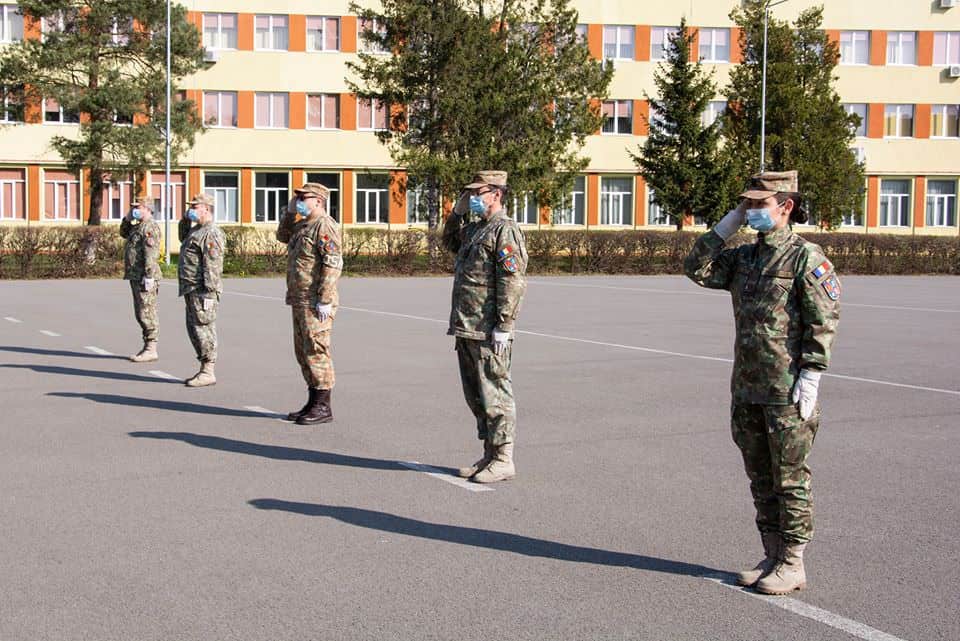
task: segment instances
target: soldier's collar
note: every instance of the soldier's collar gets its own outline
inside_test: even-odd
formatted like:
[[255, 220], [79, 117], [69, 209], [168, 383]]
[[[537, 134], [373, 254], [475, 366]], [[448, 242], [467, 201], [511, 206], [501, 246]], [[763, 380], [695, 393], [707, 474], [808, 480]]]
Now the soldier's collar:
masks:
[[776, 247], [784, 243], [793, 233], [789, 225], [783, 226], [783, 228], [769, 232], [760, 233], [759, 236], [760, 242], [773, 247]]

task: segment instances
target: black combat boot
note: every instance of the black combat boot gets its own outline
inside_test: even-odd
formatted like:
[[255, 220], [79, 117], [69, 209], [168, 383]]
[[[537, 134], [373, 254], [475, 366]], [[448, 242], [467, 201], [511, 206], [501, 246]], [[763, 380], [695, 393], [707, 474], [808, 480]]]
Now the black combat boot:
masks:
[[315, 390], [315, 395], [313, 401], [307, 411], [300, 415], [295, 424], [302, 425], [306, 425], [331, 422], [333, 418], [330, 402], [331, 390], [327, 389]]
[[308, 399], [303, 407], [298, 410], [291, 412], [286, 415], [286, 420], [293, 422], [297, 420], [302, 415], [308, 411], [314, 402], [317, 391], [313, 387], [308, 387]]

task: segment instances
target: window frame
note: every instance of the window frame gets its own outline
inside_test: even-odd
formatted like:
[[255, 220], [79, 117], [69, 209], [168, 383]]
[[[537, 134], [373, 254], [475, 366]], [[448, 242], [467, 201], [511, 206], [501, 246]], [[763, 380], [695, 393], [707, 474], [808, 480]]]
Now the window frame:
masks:
[[[666, 59], [666, 51], [670, 44], [670, 37], [675, 34], [679, 34], [679, 30], [677, 27], [659, 26], [655, 26], [651, 28], [651, 43], [650, 60], [654, 62], [662, 61]], [[659, 31], [663, 31], [663, 40], [661, 45], [659, 45], [662, 52], [661, 56], [655, 55], [657, 45], [655, 35]]]
[[[916, 127], [916, 112], [915, 105], [906, 103], [887, 103], [884, 109], [884, 138], [895, 139], [907, 139], [914, 138]], [[904, 135], [902, 130], [903, 116], [903, 108], [910, 108], [910, 114], [911, 126], [909, 135]], [[896, 134], [887, 134], [887, 124], [891, 113], [890, 109], [895, 109], [896, 116], [895, 120], [896, 124]]]
[[[636, 29], [634, 25], [616, 24], [604, 24], [602, 27], [602, 48], [604, 60], [634, 60], [636, 53]], [[613, 43], [608, 43], [607, 36], [607, 29], [614, 29], [617, 34]], [[616, 55], [612, 56], [607, 56], [607, 48], [609, 44], [615, 47]], [[629, 44], [622, 38], [622, 34], [629, 34]], [[624, 55], [624, 48], [629, 45], [629, 55]]]
[[369, 21], [372, 25], [370, 29], [367, 29], [366, 25], [368, 21], [362, 18], [357, 20], [357, 49], [359, 53], [365, 53], [375, 55], [386, 55], [390, 54], [389, 49], [382, 48], [379, 43], [373, 42], [364, 37], [364, 32], [368, 30], [373, 31], [385, 32], [385, 27], [376, 19]]
[[[306, 103], [306, 129], [318, 131], [332, 131], [341, 129], [340, 94], [332, 93], [308, 93], [305, 98]], [[320, 118], [321, 126], [310, 125], [310, 102], [311, 98], [320, 98], [321, 111]], [[334, 97], [335, 111], [335, 127], [328, 127], [324, 124], [327, 119], [325, 101], [323, 98]]]
[[[13, 168], [6, 171], [19, 171], [21, 178], [17, 179], [13, 178], [4, 178], [0, 177], [0, 220], [26, 220], [27, 215], [26, 208], [26, 174], [25, 170]], [[8, 213], [7, 200], [5, 198], [8, 188], [11, 196], [10, 202], [13, 209], [16, 209], [18, 204], [16, 200], [17, 190], [19, 184], [21, 198], [19, 203], [20, 215], [11, 215]]]
[[[44, 171], [43, 187], [44, 199], [44, 209], [43, 214], [45, 220], [81, 220], [80, 204], [82, 196], [80, 186], [80, 181], [75, 177], [65, 180], [49, 180], [47, 177], [47, 171]], [[52, 217], [48, 215], [50, 210], [48, 208], [49, 204], [46, 199], [47, 185], [54, 185], [54, 196], [55, 206], [59, 201], [60, 194], [58, 187], [62, 186], [65, 187], [66, 216], [60, 215], [55, 207]], [[75, 210], [75, 216], [68, 215], [72, 206]], [[75, 196], [75, 201], [72, 201], [71, 195]]]
[[[521, 192], [512, 196], [510, 213], [513, 220], [521, 225], [535, 226], [539, 225], [539, 214], [540, 208], [536, 195], [530, 192]], [[533, 221], [532, 222], [528, 219], [531, 212], [531, 205]]]
[[[285, 92], [265, 92], [257, 91], [254, 95], [254, 128], [264, 130], [285, 130], [289, 129], [290, 119], [290, 112], [289, 93]], [[268, 96], [269, 112], [268, 118], [270, 125], [258, 125], [260, 110], [258, 97]], [[283, 126], [276, 125], [276, 112], [274, 102], [274, 98], [282, 95], [284, 102]]]
[[[634, 209], [636, 182], [632, 175], [614, 175], [603, 175], [599, 176], [600, 190], [600, 202], [598, 222], [599, 227], [634, 227]], [[605, 188], [612, 180], [625, 181], [629, 184], [629, 191], [612, 191]], [[618, 211], [615, 212], [614, 203]], [[616, 220], [613, 219], [616, 212]]]
[[[861, 117], [861, 122], [859, 128], [854, 131], [855, 137], [860, 138], [866, 138], [868, 135], [868, 129], [869, 107], [868, 103], [842, 103], [844, 110], [848, 115], [855, 114]], [[861, 114], [854, 110], [858, 107], [863, 107], [863, 113]]]
[[[912, 223], [912, 195], [913, 181], [908, 178], [881, 178], [878, 208], [877, 227], [909, 228]], [[905, 193], [883, 194], [883, 184], [891, 182], [903, 183], [907, 185]], [[899, 203], [903, 203], [902, 207], [898, 205], [897, 215], [899, 220], [905, 219], [904, 223], [890, 224], [890, 204], [895, 201]], [[887, 205], [886, 224], [884, 220], [884, 205]]]
[[[241, 196], [241, 181], [239, 172], [230, 170], [220, 170], [216, 171], [205, 171], [203, 175], [203, 192], [213, 197], [215, 202], [214, 211], [214, 218], [215, 222], [231, 223], [240, 223]], [[226, 187], [220, 186], [210, 187], [207, 183], [210, 176], [224, 177], [225, 176], [232, 176], [235, 180], [236, 187]], [[217, 192], [223, 192], [227, 206], [221, 207], [216, 204], [217, 198]], [[231, 192], [233, 196], [233, 217], [226, 217], [230, 211], [229, 205]]]
[[[960, 64], [960, 31], [938, 31], [934, 33], [933, 60], [932, 65], [938, 67], [948, 67], [953, 65]], [[942, 62], [937, 60], [937, 41], [940, 37], [944, 38], [943, 52], [944, 56]], [[951, 50], [955, 52], [957, 58], [952, 61], [950, 57]]]
[[[388, 129], [390, 118], [388, 106], [378, 99], [371, 99], [367, 100], [362, 98], [357, 98], [357, 130], [371, 132], [384, 131]], [[369, 101], [371, 114], [369, 127], [366, 123], [361, 123], [361, 104]], [[376, 127], [376, 115], [380, 107], [384, 112], [384, 127]], [[378, 104], [378, 108], [374, 109], [374, 104]]]
[[[254, 15], [254, 51], [278, 51], [282, 52], [289, 51], [290, 43], [290, 19], [288, 14], [258, 14]], [[266, 18], [268, 22], [266, 33], [267, 34], [268, 46], [264, 47], [258, 45], [257, 41], [260, 34], [260, 29], [257, 25], [257, 21], [262, 18]], [[277, 41], [277, 30], [280, 28], [274, 23], [275, 19], [282, 20], [285, 33], [286, 42], [284, 47], [279, 47]]]
[[[311, 14], [306, 16], [306, 51], [313, 53], [333, 53], [341, 51], [342, 45], [342, 21], [340, 16], [326, 15], [315, 15]], [[324, 47], [319, 49], [311, 48], [311, 40], [310, 36], [311, 30], [309, 26], [311, 19], [320, 19], [323, 25], [321, 30], [321, 41]], [[327, 49], [326, 45], [328, 36], [327, 29], [329, 19], [336, 22], [336, 47]]]
[[[203, 12], [201, 17], [202, 33], [201, 43], [205, 49], [211, 50], [226, 51], [237, 50], [238, 45], [239, 19], [238, 13], [226, 12]], [[206, 18], [209, 16], [216, 16], [217, 20], [216, 32], [217, 42], [224, 38], [224, 33], [229, 34], [232, 30], [232, 39], [234, 46], [218, 46], [213, 44], [207, 44], [207, 33]], [[234, 25], [232, 29], [224, 29], [222, 24], [224, 16], [233, 16]], [[225, 38], [227, 45], [231, 42], [231, 38], [228, 34]]]
[[[731, 33], [730, 28], [718, 27], [716, 28], [700, 28], [698, 42], [698, 57], [701, 62], [716, 64], [730, 63], [731, 43]], [[726, 37], [726, 45], [724, 45], [726, 52], [726, 58], [717, 58], [717, 34], [722, 32]], [[710, 34], [710, 44], [708, 45], [710, 49], [710, 57], [703, 57], [704, 37], [705, 32]]]
[[[934, 139], [943, 139], [948, 140], [960, 137], [960, 104], [933, 104], [931, 110], [930, 137]], [[956, 112], [954, 116], [957, 133], [951, 135], [948, 131], [948, 115], [947, 111], [952, 108]], [[942, 125], [939, 132], [935, 130], [935, 120], [938, 108], [941, 110], [941, 121]]]
[[[374, 173], [368, 174], [364, 173], [357, 176], [355, 191], [355, 223], [361, 225], [387, 224], [389, 220], [390, 178], [387, 173]], [[382, 177], [386, 178], [386, 187], [361, 187], [361, 178]], [[376, 204], [376, 220], [370, 220], [370, 210], [371, 198], [372, 194], [376, 194], [374, 200]], [[364, 206], [364, 215], [361, 217], [361, 200]]]
[[[870, 53], [872, 33], [868, 30], [845, 30], [840, 33], [839, 47], [840, 59], [837, 64], [844, 66], [869, 66], [870, 62]], [[854, 61], [844, 61], [844, 46], [843, 42], [845, 34], [850, 34], [851, 45]], [[864, 62], [856, 62], [858, 51], [856, 34], [865, 34], [864, 49], [863, 53]]]
[[[253, 178], [253, 223], [277, 223], [285, 210], [290, 199], [291, 187], [291, 177], [290, 172], [282, 171], [255, 171]], [[266, 176], [284, 176], [286, 180], [286, 187], [266, 186], [258, 186], [258, 179]], [[262, 195], [264, 208], [262, 212], [259, 210], [261, 194]], [[272, 204], [274, 208], [274, 213], [269, 212]]]
[[[563, 194], [559, 204], [551, 211], [551, 222], [553, 226], [568, 227], [582, 227], [586, 226], [587, 207], [586, 203], [587, 193], [587, 180], [586, 175], [581, 174], [576, 176], [571, 189]], [[568, 213], [570, 222], [566, 221]], [[579, 190], [578, 183], [582, 186]]]
[[[41, 108], [43, 116], [43, 124], [58, 125], [78, 125], [80, 122], [80, 114], [78, 111], [75, 116], [74, 116], [69, 112], [65, 112], [63, 107], [59, 102], [51, 98], [44, 98], [41, 102]], [[59, 120], [48, 120], [47, 117], [48, 112], [47, 105], [47, 100], [52, 100], [58, 104], [58, 108]], [[65, 120], [68, 115], [72, 118], [75, 117], [77, 120]]]
[[[217, 91], [204, 91], [202, 96], [203, 100], [202, 111], [202, 120], [204, 128], [223, 129], [233, 129], [238, 127], [238, 92], [232, 91]], [[226, 96], [232, 96], [233, 100], [233, 107], [234, 123], [228, 125], [222, 124], [223, 116], [222, 100]], [[209, 124], [207, 112], [207, 103], [206, 99], [208, 95], [213, 95], [217, 95], [217, 124]]]
[[[0, 5], [0, 43], [10, 43], [22, 41], [24, 37], [24, 21], [17, 4], [10, 4], [4, 3]], [[19, 37], [10, 37], [11, 26], [13, 21], [11, 16], [19, 16]]]
[[[918, 35], [916, 31], [887, 31], [886, 56], [886, 64], [890, 66], [903, 66], [908, 67], [917, 66], [918, 40]], [[903, 38], [908, 34], [912, 39], [912, 62], [903, 62], [904, 43]], [[891, 46], [893, 46], [900, 61], [891, 62]], [[896, 43], [891, 42], [892, 38], [896, 38]]]
[[[937, 179], [927, 179], [925, 198], [925, 226], [930, 227], [944, 229], [957, 228], [958, 210], [958, 193], [960, 185], [956, 178]], [[953, 194], [930, 194], [930, 184], [935, 183], [949, 183], [953, 185]], [[943, 223], [934, 222], [937, 212], [931, 210], [931, 199], [935, 203], [940, 200], [944, 205], [940, 211], [946, 219]]]
[[[633, 136], [633, 100], [627, 99], [616, 99], [603, 101], [601, 109], [612, 104], [613, 108], [613, 116], [605, 117], [601, 129], [601, 135], [610, 136], [618, 135], [623, 136]], [[619, 124], [621, 118], [625, 120], [629, 131], [620, 131]], [[619, 108], [621, 104], [627, 105], [627, 112], [624, 116], [619, 113]], [[607, 131], [607, 122], [613, 122], [613, 131]]]

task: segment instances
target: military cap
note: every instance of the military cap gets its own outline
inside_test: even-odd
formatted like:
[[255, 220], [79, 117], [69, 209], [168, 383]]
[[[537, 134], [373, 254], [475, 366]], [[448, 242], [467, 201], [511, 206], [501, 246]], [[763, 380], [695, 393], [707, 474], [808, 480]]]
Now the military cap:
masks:
[[188, 203], [190, 205], [194, 205], [203, 204], [209, 207], [214, 207], [215, 203], [214, 197], [204, 192], [201, 192], [194, 196]]
[[483, 170], [474, 175], [471, 183], [465, 185], [464, 189], [476, 189], [488, 185], [503, 188], [507, 187], [507, 172], [495, 170]]
[[750, 178], [746, 191], [739, 195], [743, 198], [755, 200], [763, 200], [779, 193], [794, 193], [799, 192], [798, 183], [798, 174], [796, 170], [781, 172], [765, 172], [756, 174]]
[[294, 193], [299, 195], [303, 194], [304, 195], [314, 196], [322, 198], [328, 198], [329, 193], [329, 189], [324, 185], [317, 183], [307, 182], [301, 188], [294, 189]]

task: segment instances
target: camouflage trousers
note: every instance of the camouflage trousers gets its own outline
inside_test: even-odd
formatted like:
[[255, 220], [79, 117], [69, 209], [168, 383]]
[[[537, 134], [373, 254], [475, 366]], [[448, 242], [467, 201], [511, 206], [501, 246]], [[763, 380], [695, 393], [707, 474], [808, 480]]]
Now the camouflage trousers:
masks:
[[314, 308], [294, 305], [292, 309], [294, 350], [305, 381], [309, 387], [316, 389], [332, 389], [335, 384], [335, 372], [330, 352], [332, 329], [323, 329]]
[[130, 280], [130, 284], [133, 296], [133, 300], [135, 317], [142, 330], [143, 342], [157, 341], [159, 324], [158, 317], [158, 295], [159, 283], [155, 282], [152, 291], [142, 291], [142, 281]]
[[460, 374], [465, 400], [476, 419], [478, 438], [496, 446], [515, 442], [516, 412], [511, 377], [512, 342], [501, 357], [495, 354], [489, 342], [457, 337], [455, 346], [458, 356]]
[[796, 405], [766, 405], [734, 404], [732, 408], [732, 431], [733, 439], [741, 451], [756, 511], [756, 524], [761, 533], [778, 532], [787, 543], [805, 543], [811, 539], [813, 532], [813, 505], [811, 493], [811, 474], [807, 462], [819, 425], [820, 417], [819, 406], [810, 420], [802, 420]]
[[214, 363], [217, 359], [217, 345], [216, 320], [219, 303], [219, 296], [215, 293], [208, 294], [209, 297], [197, 292], [185, 294], [186, 318], [186, 327], [188, 335], [197, 355], [198, 361]]

